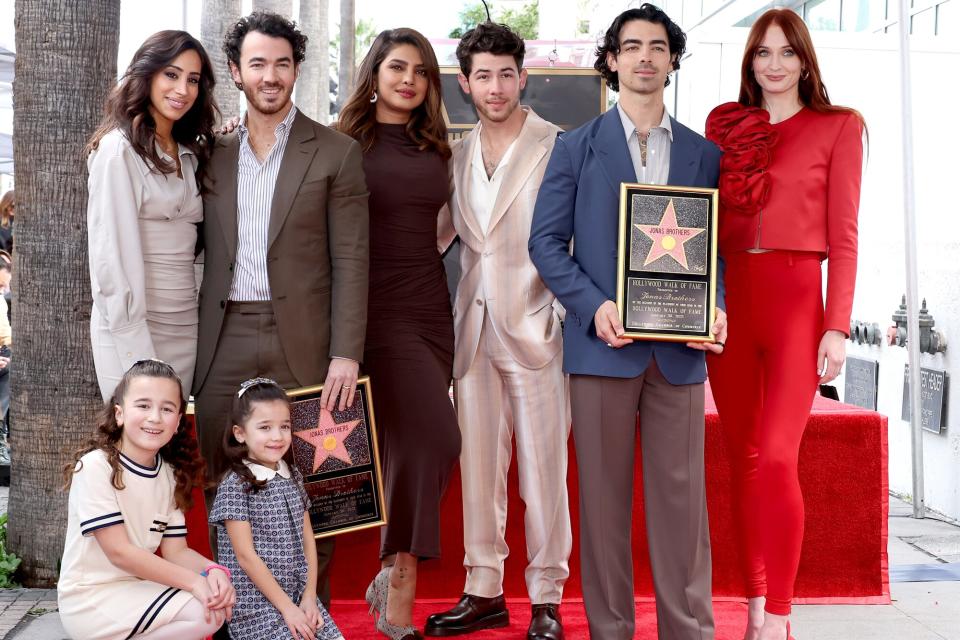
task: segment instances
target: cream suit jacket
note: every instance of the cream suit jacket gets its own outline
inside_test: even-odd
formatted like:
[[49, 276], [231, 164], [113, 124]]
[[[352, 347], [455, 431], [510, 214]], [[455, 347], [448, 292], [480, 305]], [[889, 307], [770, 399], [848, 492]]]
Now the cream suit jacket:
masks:
[[528, 113], [514, 148], [485, 233], [471, 208], [468, 192], [472, 178], [471, 164], [475, 145], [480, 143], [477, 127], [454, 145], [451, 166], [453, 189], [448, 212], [442, 212], [438, 234], [441, 247], [447, 246], [455, 233], [461, 238], [460, 256], [461, 274], [453, 309], [456, 340], [453, 374], [455, 378], [464, 377], [477, 351], [485, 310], [488, 314], [504, 346], [518, 363], [529, 369], [541, 369], [561, 351], [560, 309], [555, 307], [555, 297], [544, 284], [530, 259], [527, 246], [538, 190], [560, 128], [540, 118], [528, 107], [521, 107]]

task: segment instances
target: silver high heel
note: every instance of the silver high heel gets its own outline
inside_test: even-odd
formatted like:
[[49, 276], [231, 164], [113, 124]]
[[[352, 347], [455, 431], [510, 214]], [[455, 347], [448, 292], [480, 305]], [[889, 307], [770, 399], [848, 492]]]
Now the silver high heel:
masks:
[[369, 606], [369, 615], [375, 615], [374, 612], [379, 615], [383, 615], [386, 607], [386, 599], [387, 589], [389, 585], [389, 574], [392, 567], [388, 566], [381, 569], [371, 582], [366, 591], [365, 599]]
[[365, 596], [366, 602], [370, 605], [369, 612], [372, 616], [376, 611], [376, 627], [379, 632], [393, 640], [422, 640], [422, 637], [416, 627], [410, 625], [402, 626], [394, 625], [388, 622], [386, 614], [390, 572], [392, 567], [384, 567], [377, 575], [369, 585]]
[[417, 628], [411, 625], [403, 626], [398, 626], [387, 622], [386, 615], [384, 612], [377, 620], [376, 627], [381, 633], [393, 640], [422, 640], [422, 637]]

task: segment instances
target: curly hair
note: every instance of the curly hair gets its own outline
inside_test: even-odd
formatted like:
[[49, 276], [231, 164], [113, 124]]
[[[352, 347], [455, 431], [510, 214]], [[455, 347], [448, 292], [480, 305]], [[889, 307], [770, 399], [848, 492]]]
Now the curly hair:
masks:
[[258, 32], [271, 37], [284, 38], [291, 44], [295, 66], [300, 64], [305, 60], [308, 37], [299, 31], [295, 22], [275, 13], [258, 11], [239, 19], [225, 34], [222, 49], [230, 63], [239, 69], [242, 44], [247, 34], [251, 32]]
[[[248, 456], [248, 447], [236, 439], [232, 427], [236, 425], [244, 428], [245, 423], [250, 417], [257, 403], [275, 401], [280, 401], [289, 406], [289, 398], [286, 393], [276, 382], [266, 379], [256, 379], [244, 384], [232, 400], [229, 417], [230, 421], [225, 427], [223, 434], [223, 447], [224, 455], [229, 465], [228, 469], [236, 473], [245, 484], [246, 491], [255, 493], [265, 486], [266, 482], [257, 479], [244, 461]], [[284, 456], [292, 464], [292, 450], [288, 449]]]
[[523, 39], [506, 25], [487, 21], [466, 32], [461, 39], [456, 50], [456, 55], [463, 75], [469, 77], [472, 70], [472, 55], [479, 53], [489, 53], [495, 55], [509, 55], [514, 58], [518, 70], [522, 69], [525, 55], [525, 44]]
[[[619, 81], [617, 73], [609, 68], [607, 61], [607, 53], [617, 55], [620, 50], [620, 34], [624, 26], [629, 22], [636, 20], [641, 20], [662, 25], [667, 33], [669, 51], [673, 59], [672, 65], [674, 70], [680, 70], [680, 61], [686, 49], [686, 35], [678, 25], [672, 21], [666, 13], [658, 7], [649, 3], [644, 3], [638, 8], [628, 9], [615, 18], [613, 22], [606, 32], [602, 42], [596, 49], [596, 59], [594, 67], [601, 75], [610, 89], [614, 91], [619, 91]], [[664, 86], [669, 86], [670, 80], [669, 75], [665, 82]]]
[[374, 41], [359, 68], [354, 91], [343, 107], [336, 125], [337, 130], [357, 140], [365, 153], [373, 147], [376, 136], [376, 104], [371, 102], [381, 64], [395, 47], [406, 44], [415, 47], [419, 52], [427, 75], [428, 85], [427, 95], [422, 104], [415, 109], [406, 125], [406, 135], [423, 150], [435, 150], [446, 160], [451, 156], [446, 127], [442, 114], [442, 100], [439, 67], [433, 48], [424, 36], [415, 30], [406, 28], [381, 31]]
[[[170, 365], [156, 360], [144, 360], [136, 363], [125, 373], [109, 401], [104, 406], [99, 416], [95, 433], [86, 443], [73, 454], [72, 460], [63, 466], [64, 488], [69, 488], [73, 475], [82, 468], [81, 458], [88, 453], [98, 449], [104, 452], [112, 469], [111, 484], [117, 490], [124, 490], [123, 471], [119, 457], [123, 427], [117, 423], [115, 407], [121, 405], [132, 380], [139, 377], [158, 378], [172, 380], [181, 389], [181, 381]], [[180, 393], [179, 424], [171, 440], [159, 450], [159, 456], [172, 467], [175, 479], [175, 501], [178, 508], [186, 513], [193, 505], [192, 495], [195, 488], [204, 486], [204, 474], [205, 464], [199, 453], [196, 440], [189, 432], [185, 414], [186, 402]]]
[[201, 43], [186, 31], [166, 30], [151, 35], [138, 49], [117, 86], [111, 92], [105, 104], [105, 115], [99, 127], [87, 144], [86, 153], [96, 150], [101, 139], [115, 128], [123, 132], [138, 155], [160, 173], [169, 174], [177, 172], [176, 163], [160, 157], [155, 141], [155, 121], [149, 110], [152, 80], [183, 52], [194, 49], [201, 59], [201, 71], [197, 98], [189, 111], [173, 123], [172, 134], [173, 139], [193, 152], [198, 161], [198, 174], [195, 178], [201, 184], [200, 176], [212, 149], [214, 139], [213, 128], [219, 115], [213, 94], [215, 79], [211, 62]]

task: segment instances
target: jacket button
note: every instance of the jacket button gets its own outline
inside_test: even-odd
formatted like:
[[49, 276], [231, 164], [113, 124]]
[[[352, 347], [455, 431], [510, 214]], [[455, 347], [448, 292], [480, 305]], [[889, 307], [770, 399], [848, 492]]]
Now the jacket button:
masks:
[[475, 302], [478, 306], [482, 306], [483, 303], [481, 299], [476, 299]]
[[225, 308], [225, 301], [223, 300], [220, 301], [220, 306], [221, 308]]
[[229, 271], [232, 272], [234, 271], [234, 263], [230, 263], [228, 267]]

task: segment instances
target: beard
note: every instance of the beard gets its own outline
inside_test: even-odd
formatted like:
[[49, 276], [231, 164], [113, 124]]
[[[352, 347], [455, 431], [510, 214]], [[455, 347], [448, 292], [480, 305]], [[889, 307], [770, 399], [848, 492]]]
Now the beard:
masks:
[[293, 86], [285, 87], [279, 86], [280, 92], [273, 97], [273, 99], [269, 99], [259, 91], [263, 88], [272, 88], [279, 85], [261, 85], [255, 88], [244, 83], [243, 90], [248, 106], [265, 115], [272, 115], [282, 110], [290, 103], [293, 90]]
[[482, 103], [473, 103], [478, 112], [488, 120], [492, 122], [500, 123], [509, 119], [519, 106], [519, 96], [514, 100], [507, 103], [505, 108], [499, 111], [495, 112], [488, 108], [486, 104]]

